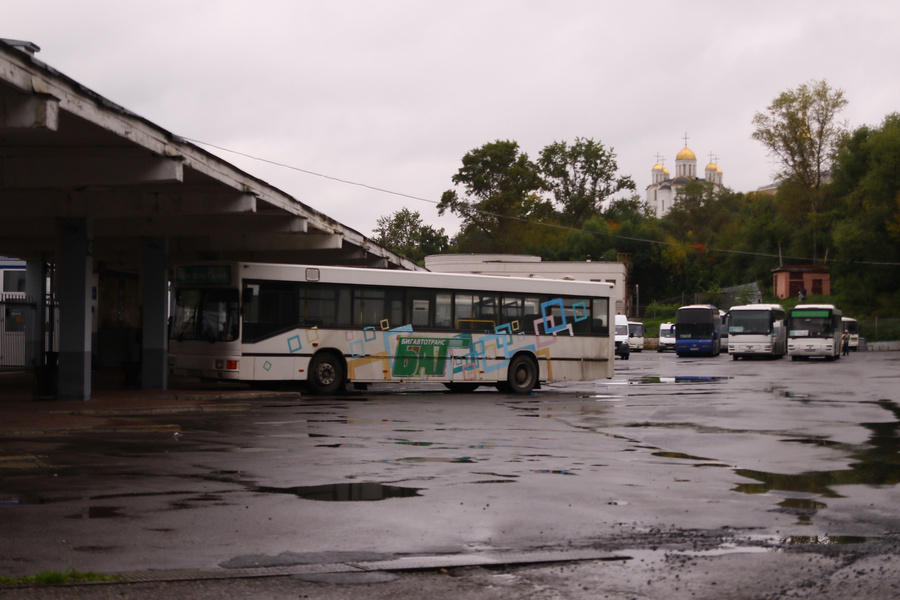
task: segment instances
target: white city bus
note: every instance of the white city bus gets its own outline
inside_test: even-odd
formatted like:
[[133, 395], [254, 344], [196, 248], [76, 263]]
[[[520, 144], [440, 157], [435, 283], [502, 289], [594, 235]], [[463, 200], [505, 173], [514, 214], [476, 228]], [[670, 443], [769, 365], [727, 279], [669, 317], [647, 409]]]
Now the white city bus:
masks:
[[728, 351], [734, 360], [743, 357], [763, 356], [773, 358], [782, 358], [787, 352], [787, 332], [785, 324], [786, 313], [783, 307], [777, 304], [751, 304], [731, 307], [729, 321]]
[[811, 357], [822, 357], [826, 360], [840, 359], [842, 328], [841, 319], [842, 315], [840, 310], [829, 304], [798, 304], [788, 312], [788, 353], [794, 361]]
[[520, 393], [528, 393], [543, 381], [590, 380], [613, 377], [614, 339], [610, 331], [614, 306], [613, 285], [602, 283], [340, 267], [239, 263], [210, 263], [176, 267], [169, 355], [170, 374], [252, 382], [305, 381], [315, 393], [337, 393], [349, 382], [361, 387], [374, 382], [437, 381], [456, 391], [470, 391], [483, 384]]

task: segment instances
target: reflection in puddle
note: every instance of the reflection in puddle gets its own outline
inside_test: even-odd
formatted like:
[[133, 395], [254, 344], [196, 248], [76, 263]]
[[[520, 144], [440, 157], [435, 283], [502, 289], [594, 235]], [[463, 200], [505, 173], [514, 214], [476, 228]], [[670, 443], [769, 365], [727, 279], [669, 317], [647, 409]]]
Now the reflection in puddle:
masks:
[[832, 545], [859, 544], [867, 542], [867, 538], [859, 536], [832, 536], [824, 535], [822, 536], [791, 536], [779, 539], [779, 542], [783, 545]]
[[393, 461], [381, 461], [384, 462], [439, 462], [462, 463], [472, 463], [477, 462], [471, 457], [465, 456], [463, 457], [448, 458], [444, 457], [409, 457], [396, 459]]
[[730, 377], [720, 376], [679, 376], [671, 377], [649, 376], [638, 377], [628, 380], [628, 384], [649, 384], [672, 383], [691, 383], [714, 382], [730, 379]]
[[303, 499], [321, 501], [377, 501], [386, 499], [419, 496], [420, 489], [386, 485], [370, 482], [363, 483], [347, 483], [313, 486], [303, 486], [283, 488], [261, 486], [254, 489], [259, 493], [273, 493], [294, 495]]
[[117, 518], [123, 517], [124, 515], [120, 513], [122, 507], [114, 506], [92, 506], [84, 509], [79, 513], [65, 516], [66, 518], [73, 519], [94, 519]]
[[693, 456], [677, 452], [673, 452], [661, 451], [652, 453], [653, 456], [690, 460], [701, 461], [715, 461], [715, 459], [700, 457]]
[[[900, 437], [897, 432], [900, 425], [900, 406], [888, 400], [878, 400], [878, 405], [894, 414], [897, 420], [881, 423], [863, 423], [862, 426], [872, 431], [868, 443], [856, 449], [850, 447], [850, 454], [855, 460], [848, 469], [828, 471], [815, 471], [797, 474], [784, 474], [763, 472], [746, 469], [735, 469], [737, 474], [757, 482], [740, 484], [733, 490], [749, 494], [763, 494], [775, 490], [831, 498], [841, 497], [833, 488], [844, 485], [892, 486], [900, 483]], [[789, 499], [779, 504], [784, 508], [805, 512], [801, 516], [801, 521], [808, 521], [809, 515], [828, 507], [824, 503], [807, 500]], [[816, 440], [816, 444], [829, 445], [826, 441]]]

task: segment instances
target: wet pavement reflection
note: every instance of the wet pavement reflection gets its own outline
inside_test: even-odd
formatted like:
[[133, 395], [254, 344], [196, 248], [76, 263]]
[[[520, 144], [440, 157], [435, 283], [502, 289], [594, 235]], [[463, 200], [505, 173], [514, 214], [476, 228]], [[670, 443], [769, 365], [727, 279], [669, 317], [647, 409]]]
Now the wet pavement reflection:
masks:
[[633, 355], [611, 381], [555, 383], [525, 398], [484, 389], [467, 395], [387, 386], [330, 398], [257, 402], [245, 413], [151, 416], [179, 426], [179, 435], [91, 435], [13, 441], [16, 446], [39, 448], [40, 466], [5, 478], [0, 489], [0, 525], [16, 554], [0, 558], [0, 571], [30, 571], [42, 562], [105, 570], [118, 569], [127, 555], [155, 568], [212, 567], [253, 553], [273, 557], [288, 549], [299, 556], [365, 551], [393, 554], [459, 553], [542, 547], [588, 548], [689, 535], [743, 540], [749, 544], [852, 544], [900, 530], [896, 504], [900, 499], [900, 398], [895, 398], [898, 381], [887, 356], [835, 364], [691, 359]]

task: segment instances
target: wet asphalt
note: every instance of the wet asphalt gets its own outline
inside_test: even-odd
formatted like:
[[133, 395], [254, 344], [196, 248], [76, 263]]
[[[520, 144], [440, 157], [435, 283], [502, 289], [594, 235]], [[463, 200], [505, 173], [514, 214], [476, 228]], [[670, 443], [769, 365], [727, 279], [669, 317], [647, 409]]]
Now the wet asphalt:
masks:
[[434, 386], [380, 387], [326, 399], [288, 393], [241, 401], [241, 411], [129, 414], [153, 427], [138, 433], [88, 431], [4, 437], [3, 450], [31, 456], [34, 461], [0, 471], [0, 518], [5, 546], [0, 556], [0, 574], [18, 576], [50, 569], [122, 573], [129, 583], [58, 588], [0, 588], [0, 597], [246, 597], [419, 597], [424, 589], [437, 598], [846, 597], [849, 589], [864, 590], [867, 598], [896, 597], [900, 580], [900, 496], [898, 352], [857, 353], [836, 362], [734, 361], [727, 356], [683, 359], [647, 351], [617, 363], [616, 378], [602, 382], [555, 384], [524, 398], [488, 390], [466, 395], [444, 393]]

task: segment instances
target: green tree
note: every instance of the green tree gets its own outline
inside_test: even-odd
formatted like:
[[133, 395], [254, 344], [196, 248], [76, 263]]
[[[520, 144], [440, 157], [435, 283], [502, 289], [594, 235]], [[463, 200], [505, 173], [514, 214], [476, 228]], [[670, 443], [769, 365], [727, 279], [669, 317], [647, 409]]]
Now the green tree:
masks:
[[628, 198], [622, 198], [611, 201], [604, 211], [603, 216], [609, 220], [618, 223], [628, 220], [634, 223], [639, 223], [653, 216], [649, 207], [645, 201], [642, 201], [639, 195], [635, 194]]
[[590, 217], [600, 214], [604, 203], [621, 190], [635, 190], [635, 184], [630, 177], [617, 175], [618, 167], [614, 150], [592, 140], [578, 137], [571, 146], [565, 142], [555, 142], [545, 147], [539, 155], [538, 166], [554, 196], [560, 214], [561, 224], [578, 228]]
[[900, 297], [900, 268], [886, 264], [900, 262], [900, 114], [894, 113], [887, 116], [879, 128], [861, 127], [854, 131], [840, 152], [835, 163], [832, 190], [836, 196], [833, 217], [832, 237], [836, 260], [831, 268], [836, 281], [834, 287], [845, 303], [866, 314], [888, 314], [897, 312], [896, 306]]
[[419, 212], [404, 208], [391, 215], [379, 217], [374, 232], [376, 242], [400, 255], [421, 264], [428, 255], [448, 252], [450, 248], [449, 240], [443, 229], [436, 229], [429, 225], [424, 224]]
[[737, 202], [737, 196], [729, 188], [718, 188], [711, 183], [700, 181], [691, 181], [679, 189], [673, 206], [663, 219], [677, 238], [687, 242], [711, 245], [716, 241], [716, 234], [728, 225], [733, 217]]
[[820, 211], [823, 198], [822, 188], [831, 170], [832, 164], [846, 136], [846, 123], [838, 121], [838, 116], [847, 103], [842, 90], [831, 88], [825, 80], [806, 83], [795, 89], [783, 92], [769, 106], [766, 112], [757, 112], [753, 119], [754, 130], [752, 137], [763, 144], [780, 165], [775, 175], [778, 181], [791, 181], [797, 184], [804, 190], [808, 208], [807, 215], [812, 235], [812, 252], [814, 260], [818, 258], [818, 234], [822, 227]]
[[520, 149], [516, 142], [498, 140], [466, 153], [462, 160], [462, 166], [452, 178], [454, 185], [462, 187], [467, 196], [461, 198], [455, 189], [445, 191], [438, 205], [439, 215], [449, 211], [464, 220], [459, 237], [459, 250], [467, 252], [520, 252], [534, 225], [531, 221], [541, 221], [554, 215], [553, 206], [538, 194], [547, 188], [537, 166]]

